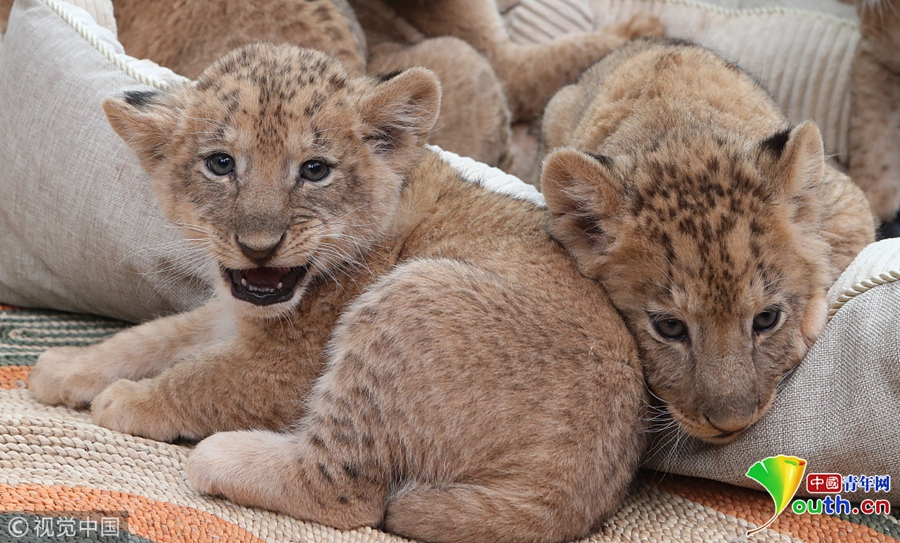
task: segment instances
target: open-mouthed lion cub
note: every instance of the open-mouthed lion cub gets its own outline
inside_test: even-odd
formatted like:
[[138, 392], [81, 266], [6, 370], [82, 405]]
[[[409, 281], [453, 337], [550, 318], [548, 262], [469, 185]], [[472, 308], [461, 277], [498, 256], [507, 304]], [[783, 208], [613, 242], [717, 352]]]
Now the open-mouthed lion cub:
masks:
[[552, 153], [543, 164], [542, 188], [554, 216], [553, 234], [570, 250], [584, 274], [601, 280], [636, 338], [649, 387], [688, 434], [714, 442], [730, 439], [759, 419], [772, 400], [779, 380], [800, 361], [826, 323], [826, 289], [864, 246], [874, 240], [874, 223], [865, 197], [849, 178], [826, 164], [820, 132], [810, 121], [791, 128], [766, 93], [738, 68], [698, 46], [672, 41], [639, 40], [621, 48], [586, 72], [578, 83], [564, 88], [549, 104], [543, 124], [545, 143], [552, 147], [569, 146]]
[[636, 470], [645, 441], [640, 412], [646, 396], [635, 344], [600, 283], [583, 276], [563, 247], [550, 238], [547, 211], [469, 183], [422, 145], [439, 111], [440, 87], [433, 73], [417, 67], [388, 78], [349, 78], [339, 63], [322, 53], [288, 46], [255, 45], [239, 49], [208, 68], [197, 81], [162, 92], [131, 92], [103, 104], [114, 128], [141, 158], [167, 216], [210, 253], [219, 292], [206, 307], [125, 330], [95, 347], [45, 352], [29, 377], [29, 387], [42, 402], [75, 406], [92, 403], [93, 419], [105, 427], [159, 439], [200, 438], [225, 430], [264, 428], [280, 431], [221, 432], [200, 443], [188, 461], [188, 478], [203, 491], [342, 528], [374, 526], [426, 541], [559, 541], [585, 536], [616, 508]]

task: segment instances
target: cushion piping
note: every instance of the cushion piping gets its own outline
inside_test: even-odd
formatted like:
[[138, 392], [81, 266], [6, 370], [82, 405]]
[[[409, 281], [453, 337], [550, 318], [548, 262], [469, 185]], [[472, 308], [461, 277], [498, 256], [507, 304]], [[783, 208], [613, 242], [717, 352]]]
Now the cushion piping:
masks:
[[847, 303], [854, 298], [878, 286], [893, 282], [900, 281], [900, 270], [890, 270], [861, 281], [844, 290], [830, 306], [828, 312], [828, 318], [830, 319]]
[[94, 49], [98, 51], [124, 73], [130, 77], [144, 84], [165, 90], [169, 85], [166, 81], [152, 76], [135, 69], [126, 62], [124, 58], [76, 18], [72, 14], [60, 0], [40, 0], [60, 16], [66, 23], [83, 37]]

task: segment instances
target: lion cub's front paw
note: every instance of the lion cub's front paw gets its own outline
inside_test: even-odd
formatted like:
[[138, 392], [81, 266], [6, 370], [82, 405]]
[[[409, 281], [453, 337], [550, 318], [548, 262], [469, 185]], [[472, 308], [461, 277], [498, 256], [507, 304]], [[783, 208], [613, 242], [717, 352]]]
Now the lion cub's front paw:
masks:
[[224, 432], [212, 435], [199, 443], [189, 456], [186, 466], [186, 475], [191, 484], [199, 491], [209, 495], [222, 496], [227, 495], [226, 490], [233, 485], [228, 484], [229, 476], [239, 471], [241, 467], [246, 465], [247, 459], [246, 455], [242, 458], [240, 454], [244, 448], [253, 444], [245, 444], [247, 432]]
[[664, 36], [664, 26], [661, 20], [657, 17], [648, 13], [640, 13], [635, 15], [629, 20], [610, 26], [605, 29], [621, 36], [627, 41], [632, 39], [644, 37], [660, 37]]
[[147, 380], [138, 382], [121, 379], [106, 387], [93, 401], [91, 410], [92, 420], [95, 424], [120, 432], [162, 441], [171, 441], [179, 437], [179, 433], [161, 412], [166, 408], [154, 401], [152, 387]]
[[98, 373], [91, 360], [85, 353], [86, 348], [64, 347], [51, 349], [41, 354], [28, 376], [28, 388], [39, 402], [51, 405], [64, 405], [75, 408], [83, 408], [88, 406], [96, 395], [109, 385], [108, 380]]

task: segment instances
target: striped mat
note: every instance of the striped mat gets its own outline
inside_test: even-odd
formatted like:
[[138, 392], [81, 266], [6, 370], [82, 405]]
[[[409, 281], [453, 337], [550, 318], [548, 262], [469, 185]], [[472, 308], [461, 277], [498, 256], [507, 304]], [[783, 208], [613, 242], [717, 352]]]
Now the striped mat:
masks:
[[[0, 541], [58, 541], [62, 534], [81, 536], [83, 541], [176, 542], [399, 542], [405, 540], [370, 528], [346, 532], [199, 495], [184, 480], [183, 467], [189, 448], [116, 433], [91, 424], [88, 413], [36, 404], [25, 387], [29, 369], [43, 350], [54, 346], [91, 344], [121, 329], [125, 324], [96, 317], [41, 311], [21, 310], [0, 305]], [[745, 532], [768, 521], [775, 508], [767, 494], [710, 481], [642, 471], [628, 499], [600, 531], [586, 542], [719, 542], [724, 541], [793, 542], [900, 542], [900, 525], [894, 515], [797, 515], [786, 509], [771, 527], [747, 539]]]

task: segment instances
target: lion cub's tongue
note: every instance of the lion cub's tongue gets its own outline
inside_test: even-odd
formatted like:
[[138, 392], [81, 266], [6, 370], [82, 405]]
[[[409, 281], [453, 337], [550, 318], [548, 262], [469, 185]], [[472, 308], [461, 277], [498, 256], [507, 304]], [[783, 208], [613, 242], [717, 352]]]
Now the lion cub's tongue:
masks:
[[241, 271], [243, 277], [247, 282], [248, 285], [259, 289], [275, 290], [281, 288], [281, 284], [286, 275], [290, 272], [290, 268], [254, 268]]

